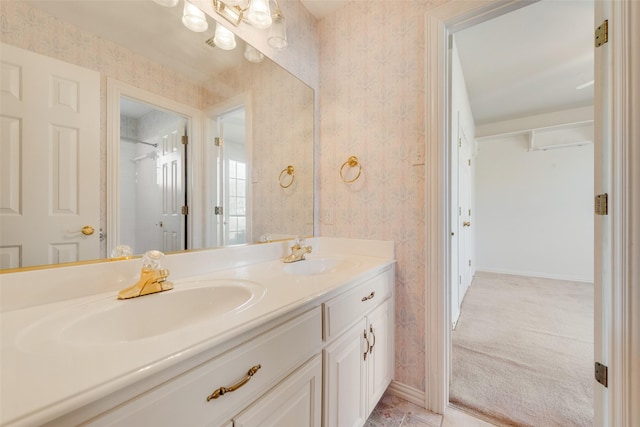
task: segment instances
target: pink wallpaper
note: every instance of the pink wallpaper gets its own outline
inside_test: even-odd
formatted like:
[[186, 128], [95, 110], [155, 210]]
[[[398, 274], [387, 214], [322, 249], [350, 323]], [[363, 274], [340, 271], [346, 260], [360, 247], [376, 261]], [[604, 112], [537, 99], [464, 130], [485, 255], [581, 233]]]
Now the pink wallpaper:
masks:
[[[425, 165], [414, 166], [417, 146], [424, 143], [425, 134], [424, 121], [425, 88], [424, 81], [424, 22], [426, 9], [437, 6], [436, 2], [375, 0], [371, 1], [355, 1], [319, 22], [320, 46], [320, 78], [319, 91], [320, 113], [320, 235], [372, 239], [395, 240], [397, 262], [396, 289], [396, 359], [395, 380], [420, 390], [425, 390], [425, 264], [425, 219]], [[339, 166], [351, 155], [357, 155], [363, 166], [363, 176], [355, 184], [346, 184], [339, 179]], [[333, 224], [326, 224], [322, 220], [326, 211], [333, 211]]]

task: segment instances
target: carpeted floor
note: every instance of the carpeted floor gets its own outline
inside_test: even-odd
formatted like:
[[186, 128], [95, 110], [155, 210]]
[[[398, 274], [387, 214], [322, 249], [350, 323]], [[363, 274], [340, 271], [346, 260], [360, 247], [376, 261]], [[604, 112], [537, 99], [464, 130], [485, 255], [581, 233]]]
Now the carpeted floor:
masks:
[[452, 336], [452, 373], [450, 391], [451, 404], [469, 411], [495, 424], [507, 426], [564, 427], [593, 425], [593, 284], [478, 272], [464, 299], [460, 317]]

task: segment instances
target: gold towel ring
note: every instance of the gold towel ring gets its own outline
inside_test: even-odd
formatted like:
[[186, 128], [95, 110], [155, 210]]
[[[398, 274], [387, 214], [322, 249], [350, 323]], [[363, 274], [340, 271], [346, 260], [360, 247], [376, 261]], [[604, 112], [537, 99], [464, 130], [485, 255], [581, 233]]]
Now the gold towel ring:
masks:
[[[295, 171], [293, 166], [289, 165], [284, 169], [281, 172], [278, 179], [280, 187], [284, 188], [288, 188], [293, 184], [295, 176], [294, 173]], [[290, 180], [287, 184], [283, 184], [283, 178], [285, 174], [290, 176]]]
[[[359, 162], [356, 156], [350, 156], [342, 165], [340, 169], [340, 176], [342, 180], [346, 183], [352, 183], [356, 181], [360, 176], [362, 172], [362, 166]], [[357, 165], [358, 169], [359, 167], [357, 175], [352, 179], [350, 180], [345, 179], [343, 172], [345, 166], [349, 166], [351, 168], [355, 168]]]

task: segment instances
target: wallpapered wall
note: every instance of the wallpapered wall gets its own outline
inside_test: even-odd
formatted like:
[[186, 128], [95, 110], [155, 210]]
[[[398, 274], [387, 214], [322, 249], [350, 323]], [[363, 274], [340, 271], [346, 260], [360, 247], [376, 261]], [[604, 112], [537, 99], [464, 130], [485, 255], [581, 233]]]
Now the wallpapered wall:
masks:
[[[425, 139], [424, 116], [425, 95], [424, 74], [424, 31], [425, 11], [444, 2], [374, 0], [370, 1], [355, 1], [319, 22], [320, 40], [320, 181], [321, 235], [374, 239], [394, 239], [397, 259], [396, 290], [396, 359], [395, 380], [420, 390], [425, 390], [425, 184], [425, 165], [417, 165], [415, 153]], [[351, 155], [357, 155], [363, 166], [363, 176], [355, 184], [346, 184], [340, 181], [338, 168]], [[329, 210], [333, 212], [333, 225], [322, 221]]]

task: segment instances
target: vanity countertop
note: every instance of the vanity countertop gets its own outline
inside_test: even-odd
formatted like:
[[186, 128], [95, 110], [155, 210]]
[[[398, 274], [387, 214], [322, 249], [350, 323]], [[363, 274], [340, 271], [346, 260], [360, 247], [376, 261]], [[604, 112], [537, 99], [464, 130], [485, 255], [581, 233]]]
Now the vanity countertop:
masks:
[[[192, 323], [155, 335], [135, 340], [102, 342], [97, 339], [78, 341], [63, 340], [53, 332], [39, 336], [34, 331], [55, 325], [57, 318], [68, 316], [81, 306], [107, 307], [116, 304], [126, 304], [134, 300], [118, 301], [115, 290], [27, 307], [3, 311], [1, 319], [1, 389], [0, 426], [39, 425], [75, 410], [175, 365], [205, 351], [211, 351], [225, 342], [296, 309], [342, 291], [390, 267], [393, 263], [393, 243], [389, 252], [381, 254], [341, 254], [342, 259], [349, 260], [343, 267], [330, 269], [321, 274], [309, 275], [297, 275], [286, 272], [282, 261], [276, 259], [173, 279], [175, 291], [179, 292], [207, 280], [234, 283], [248, 283], [258, 290], [256, 300], [232, 312], [212, 318], [203, 317]], [[142, 317], [131, 328], [144, 327], [144, 322], [154, 322], [153, 318]], [[309, 260], [337, 255], [333, 252], [308, 255]], [[137, 299], [154, 298], [151, 294]], [[212, 257], [221, 252], [212, 252]]]

